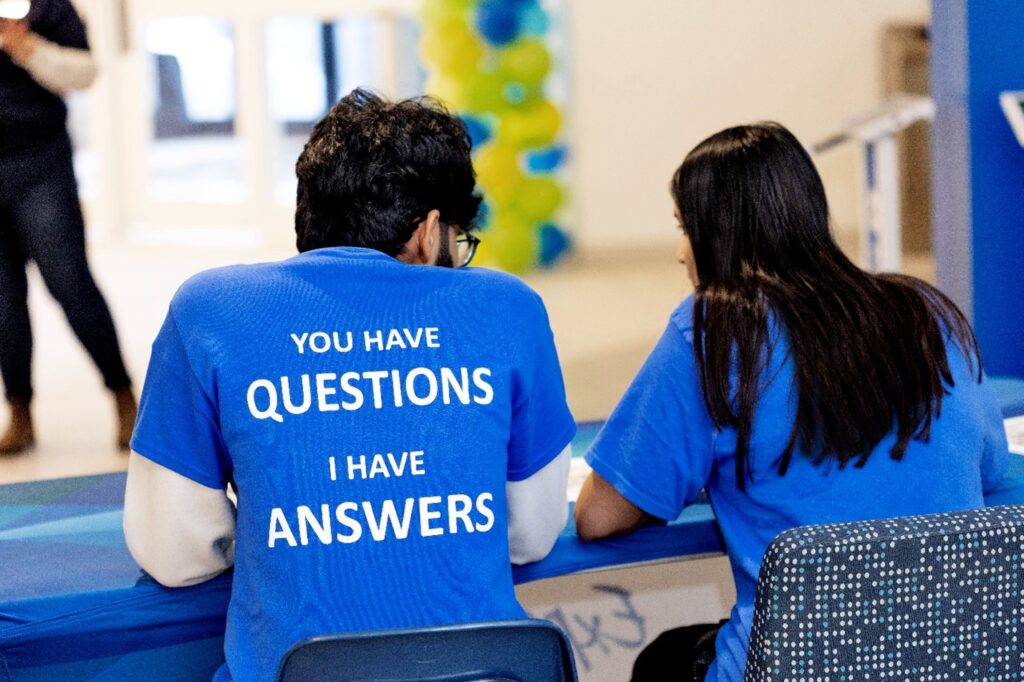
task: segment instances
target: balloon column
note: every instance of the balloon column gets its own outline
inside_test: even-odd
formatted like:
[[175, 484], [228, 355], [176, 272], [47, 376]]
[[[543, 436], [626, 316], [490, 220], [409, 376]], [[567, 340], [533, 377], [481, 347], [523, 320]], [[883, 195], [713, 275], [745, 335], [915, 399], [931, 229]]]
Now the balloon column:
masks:
[[485, 200], [480, 222], [483, 233], [478, 260], [516, 273], [555, 263], [570, 247], [570, 239], [555, 221], [567, 197], [558, 175], [568, 153], [560, 139], [564, 119], [561, 109], [546, 96], [544, 87], [552, 68], [552, 57], [544, 40], [549, 28], [548, 15], [537, 0], [424, 0], [422, 11], [423, 30], [420, 51], [429, 72], [427, 92], [440, 98], [464, 119], [473, 141], [475, 165]]

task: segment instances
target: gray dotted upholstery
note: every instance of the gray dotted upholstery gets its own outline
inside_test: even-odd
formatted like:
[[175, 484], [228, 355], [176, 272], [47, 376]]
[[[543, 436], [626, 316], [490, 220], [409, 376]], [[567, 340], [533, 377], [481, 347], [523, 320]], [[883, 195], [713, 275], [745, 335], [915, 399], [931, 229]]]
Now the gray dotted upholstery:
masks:
[[836, 682], [870, 680], [970, 680], [979, 681], [1024, 680], [1024, 653], [1021, 634], [1024, 615], [1024, 506], [1003, 506], [970, 511], [873, 521], [800, 527], [783, 532], [770, 545], [761, 564], [744, 682]]

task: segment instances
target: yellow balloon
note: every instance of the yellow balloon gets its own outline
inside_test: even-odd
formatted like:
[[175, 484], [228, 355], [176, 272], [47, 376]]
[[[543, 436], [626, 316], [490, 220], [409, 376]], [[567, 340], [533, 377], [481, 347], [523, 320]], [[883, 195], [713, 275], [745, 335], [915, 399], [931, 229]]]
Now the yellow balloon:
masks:
[[515, 196], [523, 181], [522, 175], [518, 173], [514, 173], [498, 177], [488, 181], [481, 180], [481, 185], [484, 191], [485, 196], [494, 203], [499, 205], [503, 205]]
[[547, 75], [551, 66], [550, 54], [542, 41], [535, 38], [526, 38], [515, 43], [508, 47], [499, 54], [499, 67], [512, 80], [531, 86], [539, 85]]
[[438, 75], [429, 77], [425, 85], [425, 93], [438, 98], [450, 109], [462, 110], [466, 108], [465, 87], [456, 79]]
[[479, 63], [485, 52], [485, 47], [466, 21], [459, 19], [446, 19], [427, 26], [420, 44], [420, 52], [424, 62], [432, 66], [444, 75], [459, 78], [464, 78], [477, 71]]
[[498, 266], [496, 254], [494, 246], [494, 240], [490, 238], [493, 233], [492, 227], [477, 233], [481, 240], [477, 248], [472, 264], [474, 266], [489, 267], [493, 268]]
[[492, 205], [499, 206], [513, 197], [524, 179], [519, 163], [519, 153], [515, 148], [499, 143], [492, 142], [481, 148], [474, 156], [474, 164], [479, 182], [486, 194], [492, 201]]
[[563, 193], [561, 185], [553, 179], [547, 177], [539, 178], [535, 177], [526, 179], [518, 188], [513, 201], [515, 208], [525, 218], [535, 223], [543, 222], [554, 215], [563, 202]]
[[499, 215], [495, 218], [493, 226], [486, 234], [487, 241], [491, 242], [491, 252], [497, 264], [501, 269], [514, 273], [523, 273], [529, 270], [536, 264], [537, 248], [537, 235], [535, 230], [528, 224], [510, 215], [503, 217]]
[[423, 23], [427, 24], [454, 18], [465, 18], [475, 3], [475, 0], [423, 0], [420, 13]]
[[561, 126], [561, 114], [557, 107], [547, 99], [530, 103], [524, 108], [508, 110], [502, 113], [498, 128], [498, 135], [502, 141], [515, 147], [526, 148], [535, 148], [549, 145], [556, 139]]

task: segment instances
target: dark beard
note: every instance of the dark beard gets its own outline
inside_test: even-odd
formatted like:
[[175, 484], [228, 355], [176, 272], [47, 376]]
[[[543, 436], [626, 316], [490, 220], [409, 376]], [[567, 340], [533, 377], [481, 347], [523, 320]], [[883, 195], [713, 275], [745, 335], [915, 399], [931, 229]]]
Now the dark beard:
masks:
[[451, 252], [449, 246], [448, 231], [449, 227], [445, 225], [441, 235], [441, 240], [437, 259], [435, 265], [448, 268], [453, 268], [454, 264]]

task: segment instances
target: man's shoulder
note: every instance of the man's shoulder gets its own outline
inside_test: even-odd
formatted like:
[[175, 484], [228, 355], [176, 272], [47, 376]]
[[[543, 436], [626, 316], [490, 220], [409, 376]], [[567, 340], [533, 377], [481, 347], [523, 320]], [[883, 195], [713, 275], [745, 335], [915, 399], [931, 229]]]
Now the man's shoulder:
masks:
[[516, 276], [503, 272], [481, 267], [473, 267], [462, 270], [456, 274], [460, 277], [465, 277], [468, 284], [493, 305], [500, 304], [511, 306], [526, 306], [544, 308], [542, 298], [525, 282]]
[[228, 265], [203, 271], [193, 275], [183, 282], [173, 296], [171, 307], [175, 313], [183, 313], [212, 308], [226, 304], [235, 305], [241, 300], [250, 300], [258, 290], [269, 285], [276, 280], [280, 271], [281, 263], [273, 262], [269, 263]]

